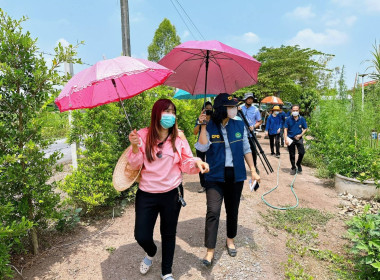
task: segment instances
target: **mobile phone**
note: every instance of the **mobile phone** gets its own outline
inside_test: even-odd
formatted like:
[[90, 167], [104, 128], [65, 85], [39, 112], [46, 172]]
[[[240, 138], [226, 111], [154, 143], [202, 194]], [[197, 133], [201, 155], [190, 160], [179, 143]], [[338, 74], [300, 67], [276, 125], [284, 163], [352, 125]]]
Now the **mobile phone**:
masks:
[[252, 179], [250, 179], [249, 184], [251, 192], [254, 190], [254, 191], [258, 191], [257, 190], [259, 187], [259, 185], [255, 179], [252, 183]]

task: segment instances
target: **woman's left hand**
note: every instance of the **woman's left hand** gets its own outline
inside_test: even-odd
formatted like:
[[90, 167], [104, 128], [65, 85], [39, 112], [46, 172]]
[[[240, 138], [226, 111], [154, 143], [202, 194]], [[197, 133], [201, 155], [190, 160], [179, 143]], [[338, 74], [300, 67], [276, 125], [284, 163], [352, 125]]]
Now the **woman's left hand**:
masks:
[[253, 170], [251, 172], [252, 181], [256, 180], [259, 184], [261, 179], [260, 177], [256, 172], [253, 168]]
[[203, 160], [200, 160], [196, 161], [196, 164], [202, 174], [210, 172], [209, 171], [209, 167], [208, 163], [201, 161]]

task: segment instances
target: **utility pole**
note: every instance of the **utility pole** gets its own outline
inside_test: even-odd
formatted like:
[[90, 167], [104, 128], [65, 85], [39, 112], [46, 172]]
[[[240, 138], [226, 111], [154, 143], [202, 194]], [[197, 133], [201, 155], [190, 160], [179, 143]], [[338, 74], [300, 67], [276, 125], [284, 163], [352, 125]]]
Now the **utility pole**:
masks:
[[122, 45], [123, 55], [126, 56], [131, 56], [130, 39], [129, 17], [129, 15], [128, 0], [120, 0], [121, 11], [121, 15], [122, 35]]
[[360, 77], [362, 77], [362, 111], [364, 111], [364, 77], [368, 75], [369, 74], [359, 74]]
[[[72, 164], [72, 166], [74, 170], [77, 169], [77, 145], [76, 143], [72, 143], [71, 146]], [[70, 74], [72, 76], [74, 75], [73, 66], [73, 64], [71, 63], [64, 62], [64, 70], [66, 74]], [[72, 113], [70, 109], [69, 114], [69, 123], [70, 129], [72, 126]]]

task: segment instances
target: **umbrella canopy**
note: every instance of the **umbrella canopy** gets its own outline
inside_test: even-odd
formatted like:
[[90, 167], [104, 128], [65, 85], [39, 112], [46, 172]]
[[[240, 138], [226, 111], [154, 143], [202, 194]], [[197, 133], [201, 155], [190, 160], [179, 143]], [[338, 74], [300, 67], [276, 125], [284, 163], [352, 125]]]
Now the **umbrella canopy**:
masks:
[[69, 110], [85, 108], [92, 108], [101, 105], [130, 98], [146, 90], [162, 84], [173, 71], [168, 69], [161, 65], [144, 59], [139, 59], [126, 56], [121, 56], [116, 58], [107, 60], [103, 60], [73, 76], [64, 87], [60, 94], [55, 100], [55, 102], [61, 112]]
[[[192, 95], [192, 94], [181, 89], [179, 89], [174, 96], [174, 98], [179, 99], [200, 99], [205, 97], [205, 95], [204, 94]], [[206, 97], [214, 97], [217, 95], [211, 94], [207, 94]]]
[[284, 104], [282, 100], [280, 98], [273, 96], [268, 96], [264, 98], [261, 102], [262, 103], [277, 104], [283, 105]]
[[244, 52], [214, 40], [212, 41], [189, 41], [179, 45], [162, 58], [158, 63], [176, 72], [168, 78], [164, 84], [182, 89], [193, 94], [207, 94], [232, 93], [241, 88], [255, 84], [257, 80], [258, 71], [261, 64], [251, 56]]

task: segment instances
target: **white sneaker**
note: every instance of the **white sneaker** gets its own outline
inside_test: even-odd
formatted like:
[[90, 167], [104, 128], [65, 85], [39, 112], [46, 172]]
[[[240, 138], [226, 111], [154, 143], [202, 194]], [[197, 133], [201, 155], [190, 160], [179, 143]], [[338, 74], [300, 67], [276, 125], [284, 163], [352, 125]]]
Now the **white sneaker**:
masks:
[[146, 255], [142, 261], [141, 260], [140, 267], [140, 273], [144, 275], [148, 272], [153, 263], [153, 258], [152, 258], [147, 255]]
[[165, 274], [167, 275], [162, 276], [164, 275], [161, 275], [161, 279], [164, 280], [176, 280], [174, 279], [172, 274]]

